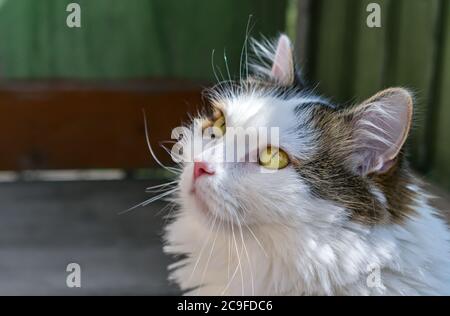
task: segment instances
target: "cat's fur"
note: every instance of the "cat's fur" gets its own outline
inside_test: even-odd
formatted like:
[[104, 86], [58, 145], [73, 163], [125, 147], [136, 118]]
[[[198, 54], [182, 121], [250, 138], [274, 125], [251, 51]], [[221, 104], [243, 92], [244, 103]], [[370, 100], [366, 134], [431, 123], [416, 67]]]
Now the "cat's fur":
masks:
[[[410, 126], [412, 111], [412, 99], [409, 92], [400, 88], [385, 90], [362, 104], [347, 109], [335, 108], [326, 100], [311, 93], [303, 87], [295, 72], [290, 43], [287, 37], [282, 35], [274, 46], [254, 43], [255, 52], [260, 62], [253, 66], [254, 74], [236, 83], [220, 86], [209, 93], [211, 103], [224, 112], [227, 126], [280, 126], [280, 147], [290, 155], [290, 165], [273, 173], [263, 173], [259, 164], [251, 162], [224, 163], [220, 152], [211, 152], [202, 158], [213, 166], [216, 174], [193, 180], [193, 162], [185, 162], [179, 182], [177, 200], [179, 207], [174, 219], [166, 228], [165, 253], [181, 256], [178, 262], [170, 266], [171, 277], [187, 294], [216, 295], [415, 295], [450, 294], [450, 272], [449, 233], [445, 223], [428, 204], [428, 198], [410, 172], [404, 158], [403, 147]], [[185, 147], [194, 140], [185, 138]]]

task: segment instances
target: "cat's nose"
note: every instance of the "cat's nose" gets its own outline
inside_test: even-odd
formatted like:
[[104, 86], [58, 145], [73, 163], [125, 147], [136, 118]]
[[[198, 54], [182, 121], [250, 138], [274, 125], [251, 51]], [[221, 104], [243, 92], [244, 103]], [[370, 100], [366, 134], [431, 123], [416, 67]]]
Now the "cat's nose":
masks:
[[198, 178], [203, 175], [213, 175], [215, 172], [213, 167], [209, 164], [205, 162], [201, 161], [197, 161], [195, 162], [194, 163], [194, 181]]

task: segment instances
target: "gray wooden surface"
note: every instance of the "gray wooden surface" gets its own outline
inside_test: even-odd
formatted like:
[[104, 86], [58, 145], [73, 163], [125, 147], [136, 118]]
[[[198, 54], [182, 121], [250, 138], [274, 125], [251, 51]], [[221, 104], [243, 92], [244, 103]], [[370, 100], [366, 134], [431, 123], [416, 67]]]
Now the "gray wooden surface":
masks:
[[[18, 294], [33, 295], [114, 295], [119, 294], [150, 295], [177, 294], [177, 288], [168, 284], [166, 268], [170, 260], [161, 252], [161, 238], [163, 215], [156, 215], [165, 203], [159, 203], [119, 216], [119, 212], [149, 197], [143, 190], [152, 183], [141, 181], [90, 181], [88, 182], [21, 182], [0, 184], [0, 295], [14, 295]], [[80, 263], [81, 269], [81, 288], [67, 288], [66, 283], [66, 265], [72, 262]]]
[[[165, 204], [161, 202], [145, 208], [140, 208], [121, 216], [119, 212], [149, 197], [144, 191], [145, 187], [155, 184], [145, 181], [87, 181], [85, 182], [20, 182], [0, 184], [0, 295], [14, 295], [18, 294], [31, 295], [149, 295], [178, 294], [177, 289], [168, 283], [166, 268], [170, 260], [161, 251], [161, 235], [165, 212], [158, 214]], [[66, 265], [72, 262], [80, 263], [82, 269], [81, 288], [66, 288]], [[446, 210], [450, 210], [450, 200], [444, 191], [431, 188], [432, 192], [448, 198], [435, 200], [435, 204]]]

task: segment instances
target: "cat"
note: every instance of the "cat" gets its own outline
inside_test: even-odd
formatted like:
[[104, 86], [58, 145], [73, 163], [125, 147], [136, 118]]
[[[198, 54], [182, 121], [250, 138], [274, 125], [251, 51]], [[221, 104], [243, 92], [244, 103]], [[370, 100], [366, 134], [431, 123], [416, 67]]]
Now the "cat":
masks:
[[[239, 127], [279, 127], [279, 142], [275, 145], [271, 143], [258, 144], [255, 161], [241, 158], [234, 162], [225, 161], [223, 151], [210, 149], [191, 159], [183, 159], [174, 199], [178, 206], [172, 220], [165, 228], [165, 253], [178, 257], [178, 261], [169, 266], [171, 280], [187, 295], [450, 295], [450, 263], [449, 232], [445, 222], [428, 203], [428, 196], [410, 170], [406, 161], [404, 145], [410, 129], [413, 112], [413, 98], [411, 92], [403, 88], [388, 88], [356, 106], [339, 107], [305, 87], [294, 63], [291, 41], [283, 33], [273, 42], [252, 42], [255, 57], [247, 68], [251, 73], [238, 80], [220, 83], [206, 92], [211, 106], [209, 113], [200, 114], [193, 124], [202, 128], [215, 128], [211, 138], [217, 150], [226, 142], [228, 129]], [[201, 136], [193, 134], [182, 139], [182, 147], [186, 149]]]

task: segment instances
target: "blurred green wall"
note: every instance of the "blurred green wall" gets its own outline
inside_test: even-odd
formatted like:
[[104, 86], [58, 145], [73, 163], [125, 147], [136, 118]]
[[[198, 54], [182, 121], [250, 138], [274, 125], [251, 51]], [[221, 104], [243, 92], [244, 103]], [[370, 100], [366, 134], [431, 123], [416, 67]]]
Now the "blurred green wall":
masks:
[[[156, 76], [201, 79], [212, 79], [211, 52], [215, 47], [215, 62], [223, 67], [223, 54], [225, 50], [233, 72], [237, 71], [249, 15], [253, 15], [251, 22], [253, 35], [263, 34], [268, 37], [284, 30], [285, 10], [285, 1], [261, 0], [46, 0], [0, 0], [0, 78], [70, 78], [115, 79], [151, 77]], [[81, 7], [81, 29], [66, 27], [67, 4], [72, 2], [79, 3]]]
[[[450, 0], [313, 0], [311, 4], [311, 24], [310, 45], [306, 69], [307, 77], [319, 85], [316, 89], [340, 103], [352, 103], [361, 101], [382, 89], [392, 86], [402, 86], [410, 89], [415, 95], [415, 120], [409, 144], [413, 166], [450, 190]], [[369, 28], [365, 22], [369, 13], [366, 10], [369, 3], [380, 3], [382, 23], [380, 28]]]

